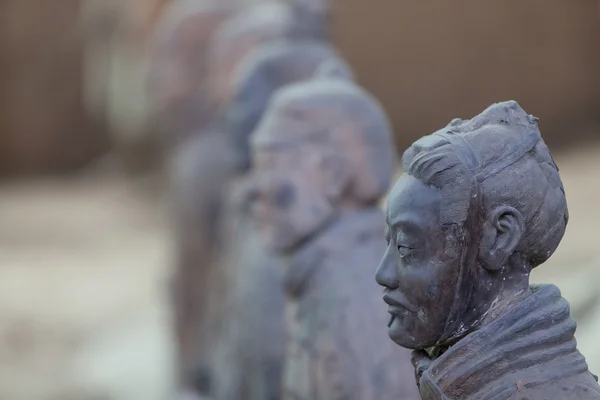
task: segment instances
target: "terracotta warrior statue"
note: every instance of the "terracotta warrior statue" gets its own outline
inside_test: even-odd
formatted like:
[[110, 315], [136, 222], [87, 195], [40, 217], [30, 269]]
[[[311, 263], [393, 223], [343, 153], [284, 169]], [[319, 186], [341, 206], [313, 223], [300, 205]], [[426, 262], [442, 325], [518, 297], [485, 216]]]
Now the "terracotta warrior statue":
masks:
[[384, 289], [383, 299], [389, 306], [388, 335], [400, 346], [414, 350], [413, 361], [422, 399], [530, 399], [600, 399], [600, 388], [577, 349], [574, 334], [577, 323], [570, 317], [569, 306], [557, 287], [550, 285], [531, 286], [529, 282], [530, 270], [546, 261], [556, 249], [564, 234], [568, 219], [568, 212], [564, 189], [555, 162], [540, 135], [536, 118], [527, 114], [514, 100], [493, 105], [471, 120], [454, 120], [448, 126], [415, 142], [403, 155], [403, 174], [392, 190], [387, 201], [387, 249], [377, 270], [376, 280]]
[[310, 81], [289, 86], [276, 93], [267, 113], [252, 136], [253, 169], [252, 210], [260, 234], [267, 246], [285, 258], [283, 285], [286, 295], [286, 321], [288, 336], [284, 373], [283, 398], [292, 400], [365, 399], [418, 399], [408, 351], [393, 345], [377, 325], [385, 323], [386, 313], [379, 305], [380, 290], [373, 281], [374, 267], [385, 247], [380, 237], [384, 227], [384, 217], [377, 203], [387, 189], [394, 171], [395, 159], [390, 125], [379, 103], [356, 85], [340, 77], [332, 78], [325, 74]]
[[232, 147], [234, 151], [234, 161], [237, 168], [242, 171], [246, 171], [251, 167], [249, 144], [249, 136], [254, 130], [260, 121], [275, 91], [289, 84], [302, 81], [313, 77], [320, 66], [326, 65], [328, 60], [333, 63], [335, 71], [347, 79], [352, 79], [352, 73], [350, 69], [332, 47], [317, 42], [281, 40], [261, 47], [239, 67], [239, 73], [234, 80], [235, 92], [226, 115], [226, 128], [232, 140]]
[[166, 7], [156, 29], [152, 46], [147, 77], [147, 96], [150, 102], [152, 118], [150, 127], [159, 131], [167, 145], [176, 144], [196, 132], [214, 117], [216, 105], [227, 108], [234, 71], [249, 53], [264, 43], [284, 37], [315, 37], [312, 33], [298, 30], [295, 16], [301, 17], [306, 21], [318, 20], [314, 12], [304, 16], [304, 0], [297, 0], [293, 5], [272, 1], [244, 6], [236, 5], [236, 1], [214, 0], [175, 0]]
[[278, 39], [303, 40], [310, 39], [324, 41], [329, 38], [327, 21], [328, 9], [318, 0], [294, 0], [291, 4], [275, 1], [239, 6], [236, 1], [214, 0], [174, 0], [166, 7], [154, 33], [148, 65], [146, 95], [150, 104], [152, 117], [149, 126], [155, 135], [161, 136], [161, 144], [168, 148], [195, 133], [214, 117], [216, 105], [226, 110], [230, 98], [235, 70], [247, 55], [262, 44]]
[[327, 10], [323, 7], [311, 6], [309, 2], [314, 0], [294, 0], [290, 3], [273, 0], [243, 8], [221, 26], [214, 35], [208, 54], [209, 72], [211, 76], [210, 87], [212, 92], [221, 108], [226, 108], [234, 92], [234, 82], [232, 78], [241, 61], [257, 47], [274, 39], [286, 38], [290, 40], [308, 40], [325, 41], [329, 38], [327, 20], [324, 16]]
[[[237, 174], [233, 162], [231, 141], [224, 130], [221, 107], [209, 83], [217, 79], [213, 69], [216, 62], [220, 69], [232, 70], [228, 79], [233, 80], [233, 70], [239, 66], [242, 58], [214, 59], [214, 52], [228, 54], [235, 53], [229, 46], [235, 47], [236, 43], [223, 42], [216, 46], [213, 40], [205, 52], [201, 50], [199, 38], [210, 26], [204, 23], [202, 28], [194, 24], [168, 30], [180, 34], [181, 40], [172, 44], [173, 49], [165, 44], [164, 59], [157, 58], [152, 82], [158, 102], [165, 141], [173, 146], [169, 161], [173, 210], [175, 217], [176, 269], [174, 285], [174, 300], [176, 327], [179, 345], [180, 372], [183, 385], [204, 392], [209, 390], [208, 375], [199, 364], [208, 346], [206, 329], [209, 311], [208, 294], [214, 279], [220, 281], [220, 255], [222, 251], [221, 228], [227, 195], [228, 185]], [[248, 14], [245, 34], [260, 37], [252, 44], [257, 47], [282, 35], [281, 21], [276, 18], [252, 24], [255, 14]], [[181, 19], [181, 25], [190, 21], [201, 22], [201, 17], [213, 21], [214, 8], [205, 8], [197, 10], [201, 15]], [[222, 36], [232, 29], [229, 22], [219, 23], [214, 35]], [[198, 55], [190, 54], [190, 44], [196, 44]], [[255, 12], [259, 14], [270, 7], [260, 5]], [[235, 16], [229, 18], [242, 22], [243, 18]], [[274, 34], [266, 36], [265, 31]], [[233, 34], [232, 40], [239, 38]]]
[[211, 397], [218, 399], [280, 399], [281, 377], [285, 348], [284, 295], [282, 290], [280, 264], [258, 239], [248, 213], [245, 178], [250, 163], [239, 163], [240, 159], [246, 160], [248, 138], [265, 111], [273, 94], [286, 85], [312, 78], [324, 64], [343, 72], [350, 70], [332, 48], [317, 43], [283, 41], [264, 46], [250, 55], [236, 74], [231, 110], [226, 119], [225, 133], [233, 138], [236, 179], [232, 182], [226, 205], [223, 224], [225, 240], [218, 272], [211, 278], [209, 291], [210, 323], [211, 351], [208, 357], [208, 368], [211, 372]]
[[170, 2], [164, 11], [154, 35], [147, 76], [146, 94], [150, 102], [152, 115], [151, 126], [162, 135], [161, 141], [170, 147], [179, 143], [214, 118], [215, 106], [207, 89], [209, 79], [207, 57], [212, 37], [221, 25], [232, 15], [235, 8], [226, 1], [212, 0], [176, 0]]
[[[219, 256], [223, 253], [221, 228], [227, 208], [229, 183], [246, 171], [236, 168], [234, 149], [240, 147], [231, 136], [229, 126], [235, 127], [235, 137], [247, 137], [243, 128], [246, 123], [238, 118], [235, 122], [227, 122], [229, 105], [237, 110], [251, 107], [253, 117], [262, 113], [270, 94], [282, 85], [309, 77], [321, 62], [335, 55], [332, 50], [316, 44], [297, 46], [293, 43], [307, 41], [301, 32], [291, 33], [293, 24], [289, 16], [289, 7], [275, 3], [267, 3], [248, 8], [221, 24], [226, 7], [179, 5], [165, 20], [158, 35], [157, 46], [161, 51], [156, 53], [150, 81], [157, 114], [172, 150], [169, 162], [175, 219], [176, 267], [174, 286], [176, 324], [179, 346], [180, 369], [184, 385], [209, 390], [207, 375], [199, 365], [204, 349], [212, 346], [204, 343], [208, 334], [206, 326], [212, 314], [221, 315], [208, 300], [209, 287], [217, 291], [221, 284], [230, 287], [220, 266], [223, 262]], [[266, 66], [279, 63], [276, 70], [283, 71], [298, 60], [302, 60], [296, 74], [265, 75]], [[285, 50], [269, 50], [269, 45], [256, 56], [251, 54], [261, 46], [287, 37]], [[267, 77], [262, 86], [252, 86], [246, 81], [254, 74]], [[214, 39], [205, 53], [204, 41], [206, 35], [216, 29]], [[208, 82], [232, 82], [225, 85], [226, 92], [213, 92], [222, 85], [211, 86]], [[246, 71], [249, 78], [236, 78], [238, 69]], [[261, 98], [249, 103], [246, 96], [256, 95]], [[249, 68], [241, 67], [247, 57]], [[249, 132], [254, 126], [244, 128]], [[192, 54], [194, 46], [198, 53]]]

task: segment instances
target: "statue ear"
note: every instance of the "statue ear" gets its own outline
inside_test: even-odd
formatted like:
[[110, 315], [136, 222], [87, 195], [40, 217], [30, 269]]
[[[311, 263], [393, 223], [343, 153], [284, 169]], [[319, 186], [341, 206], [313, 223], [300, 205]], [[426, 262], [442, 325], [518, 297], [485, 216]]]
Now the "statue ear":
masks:
[[349, 184], [350, 176], [350, 167], [346, 159], [340, 154], [333, 151], [325, 155], [321, 160], [321, 165], [322, 181], [324, 185], [324, 189], [327, 196], [332, 202], [338, 200], [344, 193]]
[[501, 269], [507, 262], [509, 257], [513, 254], [519, 243], [525, 231], [525, 221], [521, 213], [513, 207], [507, 206], [502, 206], [497, 208], [492, 212], [484, 223], [483, 230], [482, 240], [480, 245], [479, 258], [485, 268], [491, 271], [496, 271]]

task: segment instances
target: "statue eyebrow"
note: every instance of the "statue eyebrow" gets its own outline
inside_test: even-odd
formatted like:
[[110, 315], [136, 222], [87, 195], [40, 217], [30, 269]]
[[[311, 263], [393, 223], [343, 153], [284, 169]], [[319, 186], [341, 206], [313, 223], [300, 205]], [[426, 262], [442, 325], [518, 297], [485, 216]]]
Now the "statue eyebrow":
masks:
[[421, 226], [417, 223], [408, 219], [398, 219], [391, 222], [390, 227], [395, 231], [399, 230], [406, 234], [414, 236], [415, 235], [419, 235], [423, 233]]

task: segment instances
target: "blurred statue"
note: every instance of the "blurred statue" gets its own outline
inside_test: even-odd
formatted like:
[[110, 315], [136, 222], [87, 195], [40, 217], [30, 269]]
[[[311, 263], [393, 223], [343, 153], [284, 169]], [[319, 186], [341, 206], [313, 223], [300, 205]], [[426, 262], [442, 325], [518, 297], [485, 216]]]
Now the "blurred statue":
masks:
[[378, 306], [380, 291], [373, 281], [374, 268], [386, 246], [380, 237], [385, 223], [378, 202], [388, 188], [395, 166], [394, 145], [389, 123], [381, 107], [375, 99], [328, 66], [314, 80], [289, 86], [277, 93], [252, 139], [254, 163], [254, 190], [252, 208], [258, 230], [268, 247], [287, 258], [282, 280], [287, 299], [286, 312], [289, 340], [286, 350], [283, 398], [309, 400], [328, 399], [418, 399], [408, 351], [395, 346], [378, 327], [385, 323], [387, 313]]
[[263, 46], [247, 57], [236, 75], [230, 113], [226, 117], [225, 133], [235, 139], [234, 166], [238, 177], [232, 184], [224, 217], [224, 229], [223, 258], [216, 274], [211, 277], [209, 298], [210, 354], [207, 358], [211, 379], [211, 397], [221, 399], [280, 399], [281, 379], [285, 346], [284, 301], [279, 264], [272, 253], [265, 250], [254, 231], [254, 227], [249, 217], [246, 177], [250, 163], [239, 163], [240, 159], [247, 160], [247, 140], [266, 110], [270, 99], [275, 92], [286, 85], [312, 78], [317, 70], [324, 64], [336, 65], [340, 70], [350, 70], [331, 48], [317, 43], [283, 41]]
[[228, 105], [231, 97], [234, 72], [244, 58], [252, 51], [262, 44], [274, 39], [280, 39], [290, 22], [288, 8], [284, 3], [276, 2], [266, 2], [258, 5], [244, 8], [229, 19], [215, 34], [208, 52], [208, 66], [211, 79], [209, 83], [211, 91], [221, 109], [225, 109]]
[[[268, 2], [241, 6], [240, 1], [194, 0], [177, 0], [168, 4], [158, 25], [153, 43], [147, 77], [147, 91], [150, 112], [149, 128], [155, 134], [147, 134], [149, 143], [168, 149], [195, 133], [214, 117], [217, 103], [222, 111], [227, 108], [234, 72], [246, 55], [264, 43], [284, 37], [295, 39], [325, 38], [324, 27], [326, 20], [320, 17], [324, 12], [318, 7], [305, 5], [306, 0], [297, 0], [290, 5], [280, 2]], [[147, 146], [142, 146], [146, 151], [151, 150]]]
[[567, 203], [558, 170], [540, 134], [536, 118], [527, 114], [515, 101], [493, 104], [471, 120], [454, 120], [445, 128], [417, 141], [403, 154], [404, 173], [391, 191], [387, 208], [387, 249], [376, 275], [377, 282], [385, 288], [384, 300], [389, 306], [388, 332], [391, 339], [402, 347], [414, 349], [413, 358], [422, 399], [600, 399], [600, 388], [577, 349], [574, 335], [576, 324], [570, 316], [569, 305], [554, 285], [529, 286], [529, 276], [532, 269], [546, 261], [556, 249], [564, 234], [568, 219]]
[[[239, 114], [234, 121], [227, 109], [239, 110], [244, 107], [254, 107], [251, 115], [260, 117], [272, 92], [283, 84], [308, 77], [316, 67], [308, 67], [303, 73], [270, 75], [262, 65], [260, 59], [273, 60], [298, 51], [296, 59], [308, 58], [301, 65], [316, 65], [322, 61], [311, 54], [319, 51], [295, 43], [311, 40], [314, 36], [306, 37], [304, 32], [291, 28], [300, 21], [293, 18], [289, 6], [282, 3], [269, 2], [245, 7], [217, 28], [206, 51], [206, 64], [199, 70], [200, 84], [191, 92], [185, 92], [186, 85], [173, 84], [177, 90], [156, 90], [176, 94], [167, 96], [163, 104], [168, 105], [174, 99], [183, 99], [175, 104], [175, 122], [166, 125], [175, 130], [168, 135], [179, 137], [172, 159], [172, 169], [178, 265], [175, 283], [176, 304], [183, 385], [204, 393], [215, 392], [223, 393], [226, 386], [211, 382], [208, 361], [207, 349], [214, 348], [210, 338], [220, 335], [221, 307], [226, 307], [227, 301], [219, 298], [219, 291], [229, 292], [233, 278], [223, 264], [244, 264], [243, 251], [229, 251], [222, 248], [223, 233], [221, 227], [233, 224], [223, 222], [223, 217], [236, 222], [238, 214], [229, 204], [229, 187], [234, 179], [244, 174], [234, 150], [241, 146], [233, 137], [247, 137], [252, 128]], [[236, 78], [238, 71], [257, 71], [266, 78], [258, 88], [245, 79]], [[268, 43], [284, 38], [288, 40], [289, 47], [281, 53], [268, 51]], [[166, 60], [166, 67], [158, 68], [167, 83], [185, 81], [168, 78], [179, 69], [169, 67], [173, 61]], [[239, 241], [250, 251], [261, 249], [245, 239]], [[267, 46], [263, 53], [268, 55], [254, 57], [251, 53], [263, 45]], [[230, 373], [224, 382], [242, 381]], [[233, 383], [228, 389], [234, 394], [240, 392]], [[261, 98], [247, 102], [259, 90]], [[323, 58], [331, 57], [331, 51], [320, 52]], [[241, 65], [246, 58], [250, 65], [247, 69]], [[279, 71], [291, 64], [280, 63]], [[185, 71], [193, 71], [184, 61]], [[248, 260], [260, 259], [251, 255]], [[227, 258], [218, 257], [227, 253]], [[233, 297], [221, 296], [227, 300]]]
[[262, 44], [274, 39], [285, 38], [292, 40], [327, 40], [326, 19], [320, 16], [325, 12], [320, 8], [306, 6], [304, 0], [296, 0], [290, 4], [279, 1], [270, 1], [243, 8], [225, 23], [216, 33], [209, 51], [209, 68], [211, 79], [211, 89], [220, 108], [227, 108], [233, 92], [234, 83], [232, 78], [241, 61], [256, 48]]
[[330, 0], [292, 0], [290, 7], [293, 19], [293, 23], [288, 33], [292, 37], [302, 36], [319, 41], [330, 41], [332, 38]]
[[220, 136], [224, 133], [216, 126], [211, 125], [203, 130], [202, 135], [194, 138], [179, 148], [171, 164], [171, 181], [172, 207], [175, 218], [175, 246], [176, 266], [173, 288], [176, 329], [178, 338], [180, 371], [184, 386], [205, 387], [202, 381], [207, 379], [197, 375], [197, 363], [202, 352], [203, 334], [208, 304], [208, 293], [211, 282], [209, 278], [218, 266], [218, 255], [220, 251], [221, 237], [220, 232], [221, 216], [226, 196], [226, 185], [235, 173], [228, 156], [230, 150]]
[[[232, 140], [231, 144], [236, 168], [243, 173], [251, 168], [249, 137], [260, 121], [275, 91], [289, 84], [312, 78], [318, 68], [333, 65], [340, 74], [348, 79], [352, 79], [352, 73], [349, 67], [340, 59], [336, 51], [327, 45], [316, 42], [282, 40], [261, 47], [240, 66], [239, 73], [233, 83], [236, 90], [233, 97], [226, 115], [228, 134]], [[325, 62], [331, 59], [330, 63]]]
[[[211, 1], [179, 0], [173, 2], [165, 13], [157, 30], [148, 77], [148, 92], [154, 116], [151, 130], [147, 132], [146, 142], [159, 148], [158, 160], [168, 162], [175, 227], [175, 240], [176, 270], [173, 285], [175, 320], [179, 349], [179, 366], [183, 387], [205, 387], [206, 378], [196, 373], [202, 339], [203, 323], [206, 314], [208, 274], [217, 262], [219, 236], [220, 210], [225, 197], [225, 186], [234, 174], [228, 157], [229, 149], [222, 131], [216, 120], [217, 109], [205, 83], [210, 79], [206, 62], [208, 45], [213, 33], [232, 12], [231, 6]], [[147, 147], [137, 143], [137, 149], [147, 155]]]
[[155, 34], [148, 75], [147, 93], [151, 103], [153, 127], [164, 137], [160, 141], [171, 146], [179, 143], [193, 132], [203, 128], [214, 118], [214, 104], [206, 88], [208, 79], [207, 52], [212, 35], [218, 28], [233, 12], [233, 6], [212, 0], [177, 0], [172, 2], [166, 10]]
[[213, 6], [201, 6], [190, 0], [173, 7], [170, 15], [165, 17], [161, 33], [157, 37], [157, 46], [163, 52], [157, 52], [150, 78], [150, 87], [157, 113], [162, 121], [162, 134], [173, 147], [170, 164], [175, 218], [177, 266], [174, 291], [177, 326], [180, 345], [180, 368], [185, 386], [192, 386], [208, 392], [206, 373], [198, 373], [204, 368], [197, 365], [203, 353], [208, 309], [208, 288], [220, 282], [219, 259], [223, 210], [227, 209], [226, 202], [228, 185], [239, 172], [234, 169], [231, 141], [228, 136], [224, 117], [218, 115], [225, 113], [228, 104], [217, 105], [217, 98], [209, 83], [218, 81], [229, 82], [234, 80], [234, 74], [247, 53], [268, 42], [281, 38], [288, 22], [281, 16], [287, 8], [277, 3], [259, 4], [231, 17], [226, 22], [220, 23], [224, 15], [230, 15], [228, 8]]

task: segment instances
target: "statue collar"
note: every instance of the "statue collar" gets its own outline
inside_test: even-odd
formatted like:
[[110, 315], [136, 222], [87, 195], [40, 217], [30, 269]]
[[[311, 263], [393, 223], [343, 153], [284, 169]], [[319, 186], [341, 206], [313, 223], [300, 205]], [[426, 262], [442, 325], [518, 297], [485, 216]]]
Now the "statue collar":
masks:
[[476, 331], [468, 335], [438, 357], [423, 374], [420, 381], [421, 391], [432, 394], [429, 398], [452, 399], [502, 399], [513, 398], [519, 387], [528, 389], [587, 372], [588, 368], [584, 358], [577, 350], [574, 335], [577, 323], [570, 317], [569, 304], [561, 295], [559, 289], [552, 285], [531, 286], [533, 293], [517, 307]]

